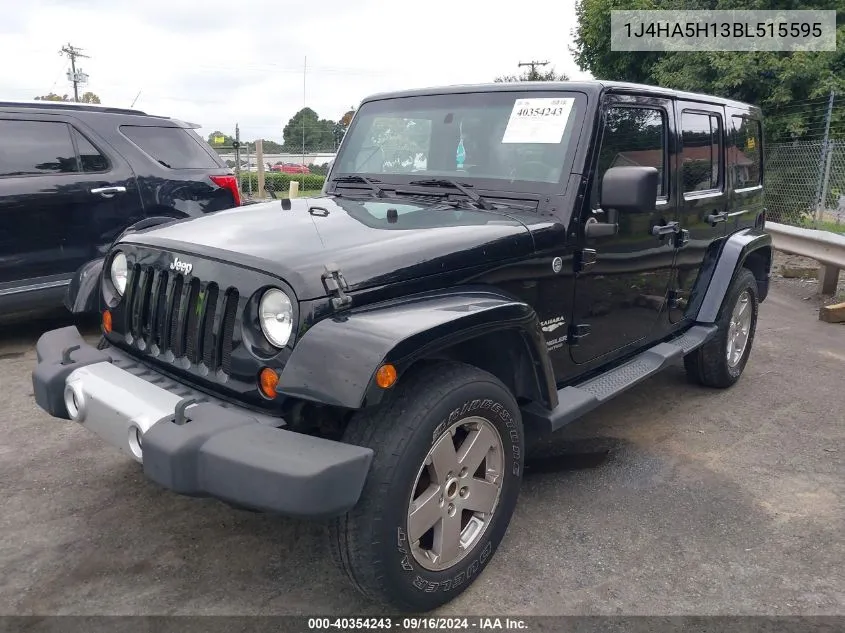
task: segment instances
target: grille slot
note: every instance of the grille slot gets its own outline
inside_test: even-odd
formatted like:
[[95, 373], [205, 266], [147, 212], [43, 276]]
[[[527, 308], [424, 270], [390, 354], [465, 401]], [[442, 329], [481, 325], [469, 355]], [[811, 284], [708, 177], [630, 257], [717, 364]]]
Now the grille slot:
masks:
[[203, 321], [201, 337], [202, 337], [202, 362], [210, 369], [217, 370], [217, 358], [214, 331], [214, 323], [217, 310], [217, 304], [219, 291], [217, 284], [211, 283], [206, 290], [205, 313], [205, 317]]
[[224, 314], [222, 321], [222, 331], [220, 355], [222, 368], [225, 373], [231, 373], [231, 357], [233, 337], [239, 299], [239, 295], [236, 290], [230, 289], [226, 295]]
[[181, 346], [181, 337], [177, 336], [179, 327], [179, 314], [182, 301], [183, 285], [183, 280], [181, 276], [176, 276], [171, 292], [170, 308], [169, 312], [168, 321], [169, 337], [167, 343], [167, 348], [172, 350], [175, 356], [181, 356], [181, 351], [177, 351]]
[[185, 357], [193, 364], [203, 363], [210, 371], [217, 371], [223, 364], [226, 371], [230, 370], [233, 336], [239, 296], [236, 290], [231, 288], [224, 293], [214, 281], [206, 284], [194, 276], [187, 280], [179, 273], [156, 270], [152, 267], [136, 265], [132, 270], [127, 297], [127, 330], [132, 336], [138, 349], [144, 350], [150, 345], [156, 344], [160, 353], [171, 352], [174, 358]]
[[197, 335], [199, 319], [202, 306], [199, 300], [200, 294], [200, 281], [195, 278], [190, 281], [187, 303], [185, 307], [186, 313], [186, 330], [183, 347], [184, 353], [191, 362], [195, 364], [198, 360], [197, 355]]

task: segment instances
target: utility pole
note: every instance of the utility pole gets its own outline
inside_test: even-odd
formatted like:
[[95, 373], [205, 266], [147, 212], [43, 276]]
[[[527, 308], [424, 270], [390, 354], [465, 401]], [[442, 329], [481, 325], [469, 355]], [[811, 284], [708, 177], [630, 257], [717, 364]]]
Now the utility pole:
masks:
[[71, 65], [71, 71], [68, 72], [67, 77], [73, 83], [74, 93], [74, 101], [79, 103], [78, 85], [82, 83], [87, 83], [88, 76], [81, 70], [77, 71], [76, 64], [76, 58], [89, 58], [89, 56], [82, 54], [81, 49], [74, 47], [69, 43], [60, 50], [60, 55], [65, 55], [70, 59]]
[[519, 62], [518, 66], [521, 67], [530, 66], [531, 70], [529, 75], [529, 79], [536, 79], [537, 75], [536, 66], [545, 66], [550, 63], [547, 61], [531, 61], [529, 62]]

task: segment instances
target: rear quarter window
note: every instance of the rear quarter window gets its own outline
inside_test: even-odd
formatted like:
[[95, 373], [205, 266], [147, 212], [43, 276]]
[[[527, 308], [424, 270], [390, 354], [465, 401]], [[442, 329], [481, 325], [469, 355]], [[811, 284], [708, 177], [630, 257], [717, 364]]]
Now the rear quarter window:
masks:
[[218, 164], [205, 148], [187, 129], [176, 127], [133, 126], [124, 125], [120, 127], [122, 134], [154, 160], [166, 168], [175, 169], [206, 169], [219, 168]]

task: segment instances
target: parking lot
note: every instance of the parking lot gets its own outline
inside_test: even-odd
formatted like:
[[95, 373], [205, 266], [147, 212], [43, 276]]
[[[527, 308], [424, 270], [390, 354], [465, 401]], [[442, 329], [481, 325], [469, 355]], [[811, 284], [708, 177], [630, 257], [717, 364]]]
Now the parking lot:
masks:
[[[845, 423], [845, 326], [820, 323], [812, 306], [776, 284], [762, 309], [752, 357], [740, 383], [728, 392], [712, 391], [687, 385], [681, 368], [674, 368], [634, 389], [553, 438], [557, 457], [537, 461], [527, 473], [516, 514], [501, 548], [477, 583], [441, 611], [451, 614], [841, 614], [845, 608]], [[0, 516], [0, 613], [11, 614], [378, 614], [380, 609], [359, 597], [332, 565], [322, 540], [322, 525], [242, 512], [213, 501], [181, 498], [145, 481], [138, 466], [73, 423], [53, 420], [35, 406], [30, 377], [39, 332], [64, 322], [0, 326], [0, 454], [0, 485], [3, 501]], [[85, 329], [95, 340], [96, 328], [89, 324]]]

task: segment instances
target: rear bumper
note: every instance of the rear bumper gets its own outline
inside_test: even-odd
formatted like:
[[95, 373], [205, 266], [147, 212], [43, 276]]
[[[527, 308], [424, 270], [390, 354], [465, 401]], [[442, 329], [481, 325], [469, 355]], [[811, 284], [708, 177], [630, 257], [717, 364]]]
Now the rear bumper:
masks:
[[[73, 419], [143, 465], [144, 473], [151, 480], [175, 492], [192, 496], [208, 496], [251, 509], [293, 516], [327, 517], [342, 514], [354, 506], [363, 488], [373, 454], [372, 450], [277, 428], [282, 420], [259, 416], [253, 412], [206, 396], [147, 368], [113, 348], [99, 350], [85, 343], [74, 326], [45, 333], [37, 343], [38, 363], [32, 375], [37, 405], [55, 417]], [[178, 404], [196, 400], [184, 409], [184, 417], [174, 414]], [[68, 359], [65, 350], [77, 346]]]

